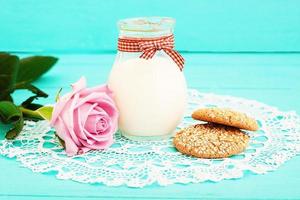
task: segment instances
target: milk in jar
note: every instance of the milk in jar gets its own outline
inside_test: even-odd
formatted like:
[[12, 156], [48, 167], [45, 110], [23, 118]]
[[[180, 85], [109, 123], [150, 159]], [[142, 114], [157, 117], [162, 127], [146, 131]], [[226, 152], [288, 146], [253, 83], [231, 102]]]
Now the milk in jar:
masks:
[[[109, 76], [108, 85], [112, 92], [119, 111], [119, 128], [123, 135], [131, 139], [142, 140], [153, 139], [157, 139], [170, 136], [174, 131], [182, 119], [186, 109], [187, 99], [187, 88], [184, 74], [173, 59], [163, 50], [157, 50], [151, 59], [140, 58], [141, 52], [124, 52], [119, 49], [116, 59]], [[136, 18], [123, 20], [119, 22], [120, 32], [120, 37], [133, 39], [154, 38], [162, 37], [172, 33], [174, 24], [174, 20], [170, 18]]]

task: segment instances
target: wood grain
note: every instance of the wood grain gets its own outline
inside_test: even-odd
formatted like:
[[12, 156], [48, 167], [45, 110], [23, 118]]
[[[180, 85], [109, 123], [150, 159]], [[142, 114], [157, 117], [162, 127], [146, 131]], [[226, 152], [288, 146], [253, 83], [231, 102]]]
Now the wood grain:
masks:
[[223, 52], [256, 51], [283, 52], [300, 51], [300, 1], [296, 0], [202, 0], [175, 0], [154, 0], [150, 2], [145, 0], [111, 0], [107, 1], [93, 0], [71, 0], [49, 1], [25, 0], [0, 0], [0, 50], [13, 51], [28, 51], [41, 52], [45, 51], [64, 52], [94, 53], [115, 50], [118, 31], [115, 23], [122, 18], [145, 16], [168, 16], [176, 18], [177, 22], [175, 30], [177, 49], [181, 51], [206, 51]]

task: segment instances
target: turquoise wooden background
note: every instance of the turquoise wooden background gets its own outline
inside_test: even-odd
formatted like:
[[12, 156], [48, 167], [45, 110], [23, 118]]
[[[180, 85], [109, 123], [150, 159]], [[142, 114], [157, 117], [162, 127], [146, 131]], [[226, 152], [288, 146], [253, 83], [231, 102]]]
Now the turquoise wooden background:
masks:
[[115, 51], [116, 45], [117, 32], [116, 23], [118, 19], [129, 17], [146, 16], [170, 16], [177, 19], [176, 33], [177, 39], [177, 49], [184, 51], [194, 51], [199, 52], [203, 51], [232, 52], [248, 51], [261, 52], [293, 52], [300, 51], [300, 0], [176, 0], [101, 0], [54, 0], [50, 1], [42, 0], [0, 0], [0, 50], [13, 51], [50, 52], [91, 53]]
[[[88, 77], [90, 86], [105, 82], [115, 56], [117, 33], [116, 22], [121, 18], [143, 16], [170, 16], [176, 18], [176, 45], [179, 50], [193, 53], [182, 53], [188, 62], [185, 71], [189, 87], [198, 89], [203, 92], [210, 92], [243, 97], [260, 101], [275, 106], [284, 111], [295, 110], [300, 114], [300, 103], [299, 99], [300, 83], [299, 75], [300, 71], [300, 0], [136, 0], [0, 0], [0, 51], [29, 52], [33, 53], [18, 55], [25, 56], [44, 52], [61, 58], [56, 66], [34, 84], [51, 95], [46, 99], [39, 99], [40, 103], [52, 103], [59, 88], [63, 87], [63, 92], [69, 91], [69, 85], [83, 75]], [[55, 171], [44, 174], [34, 173], [16, 163], [15, 159], [6, 159], [1, 155], [0, 164], [0, 194], [0, 199], [39, 199], [43, 198], [67, 200], [84, 199], [119, 199], [123, 197], [127, 199], [204, 199], [299, 199], [300, 191], [297, 187], [300, 182], [300, 157], [293, 158], [274, 172], [263, 175], [255, 175], [247, 171], [242, 179], [229, 180], [216, 183], [208, 182], [197, 184], [178, 184], [166, 187], [154, 185], [142, 189], [123, 187], [107, 187], [101, 184], [83, 184], [70, 181], [59, 181], [54, 177]], [[24, 98], [24, 91], [19, 91], [14, 94], [15, 102], [20, 103]], [[220, 52], [215, 54], [198, 52]], [[276, 52], [274, 54], [256, 52]], [[238, 52], [255, 52], [248, 54]]]

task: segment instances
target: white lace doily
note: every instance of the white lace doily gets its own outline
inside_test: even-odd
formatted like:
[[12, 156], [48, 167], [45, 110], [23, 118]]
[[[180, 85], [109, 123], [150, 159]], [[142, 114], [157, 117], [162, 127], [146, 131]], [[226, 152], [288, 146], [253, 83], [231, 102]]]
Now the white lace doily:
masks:
[[189, 109], [180, 127], [184, 127], [197, 122], [188, 117], [195, 108], [216, 106], [232, 108], [244, 112], [257, 119], [261, 129], [256, 132], [248, 132], [251, 138], [249, 148], [243, 153], [229, 158], [213, 160], [195, 158], [183, 155], [175, 150], [172, 144], [172, 139], [165, 140], [157, 142], [151, 141], [139, 142], [131, 141], [123, 137], [118, 132], [115, 136], [115, 144], [110, 148], [104, 151], [91, 151], [85, 154], [72, 157], [67, 157], [56, 137], [53, 130], [49, 127], [47, 121], [33, 122], [27, 121], [24, 130], [14, 141], [4, 140], [0, 142], [0, 154], [15, 158], [25, 166], [35, 172], [44, 172], [57, 171], [57, 179], [71, 179], [79, 182], [90, 183], [102, 183], [111, 186], [125, 185], [133, 187], [142, 187], [154, 183], [165, 185], [177, 183], [195, 183], [208, 180], [215, 181], [226, 179], [243, 177], [243, 170], [249, 170], [255, 173], [260, 174], [276, 169], [283, 163], [300, 152], [300, 117], [294, 112], [282, 112], [275, 108], [255, 101], [234, 97], [200, 93], [195, 90], [189, 90]]

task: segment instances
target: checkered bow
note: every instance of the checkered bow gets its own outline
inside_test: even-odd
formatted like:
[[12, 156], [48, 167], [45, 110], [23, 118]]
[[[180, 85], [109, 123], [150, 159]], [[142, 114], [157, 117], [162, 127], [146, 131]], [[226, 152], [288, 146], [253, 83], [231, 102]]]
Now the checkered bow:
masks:
[[162, 50], [173, 59], [180, 69], [181, 70], [183, 69], [184, 63], [184, 59], [178, 52], [174, 50], [174, 35], [169, 35], [171, 36], [160, 37], [162, 38], [148, 39], [139, 39], [119, 38], [118, 43], [118, 49], [119, 51], [132, 52], [142, 52], [142, 53], [139, 58], [150, 59], [155, 55], [156, 51], [161, 50]]

